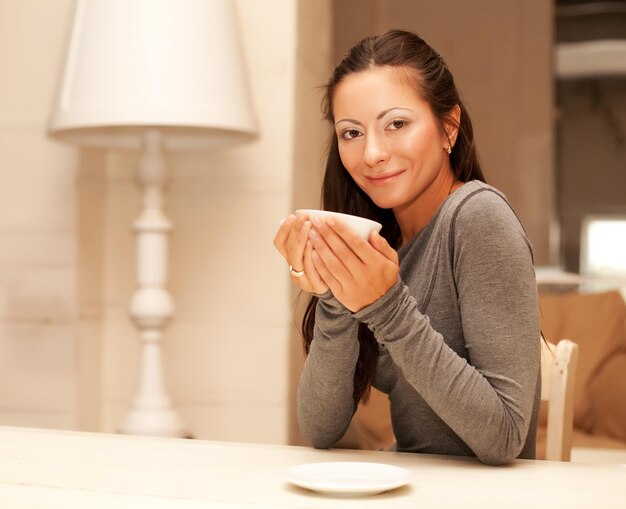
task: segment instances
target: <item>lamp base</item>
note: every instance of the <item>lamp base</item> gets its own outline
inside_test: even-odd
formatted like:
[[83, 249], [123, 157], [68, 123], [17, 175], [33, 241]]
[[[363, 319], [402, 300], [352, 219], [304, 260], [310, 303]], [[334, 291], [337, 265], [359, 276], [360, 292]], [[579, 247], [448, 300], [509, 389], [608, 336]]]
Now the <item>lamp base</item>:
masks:
[[120, 429], [120, 433], [169, 437], [185, 437], [187, 434], [182, 422], [176, 414], [167, 393], [164, 381], [161, 345], [164, 327], [174, 314], [174, 303], [166, 288], [167, 270], [168, 235], [172, 228], [170, 221], [164, 216], [162, 208], [162, 192], [166, 179], [165, 162], [161, 144], [161, 133], [154, 128], [145, 133], [145, 147], [138, 165], [137, 179], [143, 195], [143, 209], [134, 224], [137, 240], [137, 265], [138, 287], [130, 303], [130, 316], [137, 327], [141, 343], [141, 353], [137, 393]]
[[168, 407], [162, 407], [160, 408], [131, 408], [118, 432], [124, 434], [155, 436], [177, 438], [193, 438], [186, 431], [182, 423], [172, 408]]

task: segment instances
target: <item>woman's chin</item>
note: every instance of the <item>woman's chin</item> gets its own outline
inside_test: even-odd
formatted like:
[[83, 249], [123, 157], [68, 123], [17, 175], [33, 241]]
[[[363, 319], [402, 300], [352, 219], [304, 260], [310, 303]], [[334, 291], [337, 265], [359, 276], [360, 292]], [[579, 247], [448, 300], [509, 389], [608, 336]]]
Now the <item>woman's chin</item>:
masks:
[[392, 209], [397, 207], [401, 204], [400, 200], [395, 199], [391, 199], [388, 197], [382, 197], [378, 198], [369, 196], [376, 206], [382, 209]]

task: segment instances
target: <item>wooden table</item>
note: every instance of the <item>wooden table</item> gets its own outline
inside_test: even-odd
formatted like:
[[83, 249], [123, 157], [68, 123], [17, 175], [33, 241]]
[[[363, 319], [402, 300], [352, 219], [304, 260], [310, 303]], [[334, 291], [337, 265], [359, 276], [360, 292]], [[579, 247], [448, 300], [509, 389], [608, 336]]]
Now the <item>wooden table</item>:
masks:
[[[503, 467], [491, 467], [480, 464], [475, 459], [417, 454], [340, 450], [322, 451], [299, 447], [154, 438], [35, 429], [0, 427], [0, 509], [42, 508], [83, 509], [98, 508], [167, 509], [226, 508], [230, 509], [281, 508], [373, 508], [382, 509], [405, 508], [550, 508], [626, 508], [626, 464], [610, 464], [598, 465], [522, 460]], [[320, 495], [288, 484], [284, 477], [285, 469], [299, 464], [325, 461], [365, 461], [392, 464], [408, 469], [413, 475], [412, 484], [387, 493], [364, 497], [339, 498]]]

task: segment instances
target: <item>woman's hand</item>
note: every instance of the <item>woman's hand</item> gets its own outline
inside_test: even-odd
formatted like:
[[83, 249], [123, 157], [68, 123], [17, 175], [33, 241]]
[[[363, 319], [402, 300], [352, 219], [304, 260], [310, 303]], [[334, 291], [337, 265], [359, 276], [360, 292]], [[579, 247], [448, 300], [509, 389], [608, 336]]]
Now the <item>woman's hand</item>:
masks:
[[313, 227], [307, 234], [313, 245], [312, 260], [318, 274], [337, 299], [352, 312], [356, 312], [374, 302], [386, 293], [398, 280], [399, 264], [397, 253], [378, 232], [373, 232], [367, 242], [338, 220], [329, 217], [324, 221], [312, 219]]
[[312, 244], [308, 237], [311, 227], [311, 223], [306, 215], [289, 215], [282, 223], [274, 239], [274, 245], [295, 272], [305, 272], [302, 276], [291, 275], [291, 279], [304, 291], [320, 295], [328, 292], [328, 287], [321, 278], [312, 261]]

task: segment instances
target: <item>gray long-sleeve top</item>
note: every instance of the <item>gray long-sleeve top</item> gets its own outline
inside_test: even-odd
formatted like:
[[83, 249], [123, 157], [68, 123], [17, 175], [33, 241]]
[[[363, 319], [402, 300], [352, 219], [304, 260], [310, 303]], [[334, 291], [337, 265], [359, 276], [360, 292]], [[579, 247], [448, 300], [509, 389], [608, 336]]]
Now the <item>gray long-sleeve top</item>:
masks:
[[464, 185], [444, 201], [425, 228], [400, 249], [400, 273], [398, 282], [380, 299], [356, 313], [351, 313], [328, 292], [319, 300], [316, 311], [314, 335], [298, 388], [298, 417], [302, 431], [318, 449], [331, 447], [343, 436], [356, 409], [353, 399], [353, 377], [359, 350], [357, 335], [358, 322], [363, 322], [373, 331], [379, 346], [379, 357], [373, 386], [389, 395], [392, 422], [398, 450], [403, 451], [476, 456], [486, 464], [503, 464], [515, 458], [534, 458], [537, 420], [540, 398], [540, 331], [537, 295], [531, 247], [519, 220], [502, 194], [484, 183], [473, 181]]

